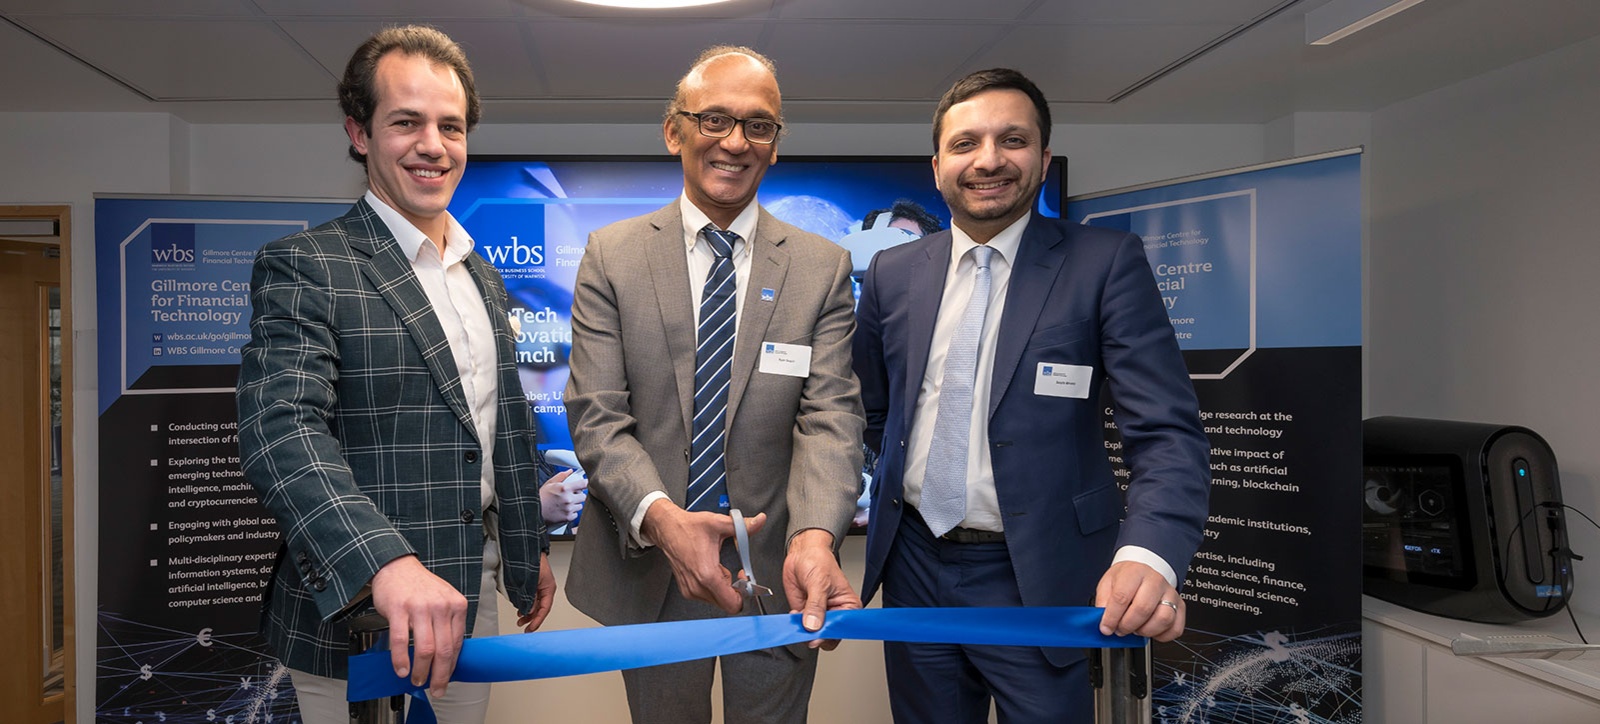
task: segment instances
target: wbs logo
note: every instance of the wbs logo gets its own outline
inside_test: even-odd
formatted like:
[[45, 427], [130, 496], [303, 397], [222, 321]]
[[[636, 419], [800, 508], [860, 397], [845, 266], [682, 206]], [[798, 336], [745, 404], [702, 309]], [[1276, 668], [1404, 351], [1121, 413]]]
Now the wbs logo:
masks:
[[524, 242], [517, 236], [509, 236], [509, 242], [501, 244], [483, 244], [482, 252], [486, 259], [501, 272], [503, 278], [510, 279], [543, 278], [544, 274], [545, 256], [545, 247], [542, 239], [532, 242]]
[[195, 262], [195, 226], [186, 224], [151, 224], [151, 261], [154, 267], [169, 268], [179, 267], [192, 268]]
[[521, 267], [544, 266], [544, 246], [542, 240], [534, 243], [523, 242], [516, 236], [511, 236], [509, 242], [498, 246], [485, 244], [484, 253], [487, 259], [496, 267], [503, 268], [510, 266]]

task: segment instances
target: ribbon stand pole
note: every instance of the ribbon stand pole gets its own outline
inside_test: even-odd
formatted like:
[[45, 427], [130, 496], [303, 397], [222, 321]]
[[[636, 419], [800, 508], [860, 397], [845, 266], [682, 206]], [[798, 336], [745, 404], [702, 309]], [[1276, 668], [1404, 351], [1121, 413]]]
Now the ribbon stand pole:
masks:
[[[386, 650], [388, 646], [388, 628], [386, 619], [377, 613], [369, 613], [349, 620], [349, 653], [352, 657], [373, 650]], [[401, 724], [404, 711], [404, 694], [397, 694], [392, 696], [362, 701], [349, 701], [350, 724]]]
[[1141, 648], [1103, 648], [1089, 650], [1090, 679], [1094, 690], [1096, 724], [1144, 724], [1151, 721], [1152, 707], [1150, 692], [1151, 662], [1149, 642]]

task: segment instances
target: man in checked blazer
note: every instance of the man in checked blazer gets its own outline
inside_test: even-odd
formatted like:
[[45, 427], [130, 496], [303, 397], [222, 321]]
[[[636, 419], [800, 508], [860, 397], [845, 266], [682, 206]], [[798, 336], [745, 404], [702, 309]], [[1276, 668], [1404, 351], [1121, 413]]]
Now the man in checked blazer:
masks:
[[[496, 588], [506, 591], [529, 631], [539, 626], [550, 609], [555, 587], [538, 496], [540, 466], [530, 412], [515, 368], [506, 292], [497, 271], [472, 251], [473, 241], [446, 210], [466, 162], [466, 136], [481, 113], [470, 67], [456, 43], [432, 28], [406, 27], [381, 31], [355, 52], [339, 87], [353, 157], [365, 166], [369, 191], [345, 215], [322, 226], [272, 242], [259, 251], [253, 272], [251, 338], [244, 350], [237, 396], [243, 470], [281, 526], [285, 538], [264, 604], [264, 635], [290, 671], [305, 722], [347, 722], [344, 683], [348, 642], [343, 621], [369, 599], [390, 624], [395, 673], [431, 687], [440, 721], [482, 722], [487, 709], [488, 684], [447, 685], [463, 636], [498, 634]], [[415, 642], [415, 664], [405, 656], [408, 638]]]
[[[747, 48], [717, 47], [705, 52], [680, 82], [662, 125], [668, 150], [683, 161], [685, 193], [663, 209], [594, 231], [579, 267], [574, 293], [571, 368], [566, 404], [577, 455], [589, 474], [590, 496], [576, 540], [567, 594], [576, 607], [605, 625], [716, 617], [754, 611], [730, 585], [734, 558], [729, 507], [751, 516], [753, 566], [758, 582], [778, 590], [770, 612], [803, 611], [804, 626], [818, 630], [827, 609], [860, 607], [834, 556], [854, 510], [861, 460], [862, 412], [850, 361], [853, 299], [850, 256], [840, 246], [777, 220], [754, 202], [759, 182], [776, 155], [782, 105], [771, 61]], [[816, 663], [815, 650], [801, 645], [723, 657], [724, 714], [728, 722], [804, 722]], [[708, 722], [714, 659], [622, 672], [634, 722]], [[700, 324], [727, 312], [734, 306], [730, 360], [715, 366], [726, 373], [723, 385], [696, 385], [697, 356], [710, 332]], [[709, 439], [721, 445], [725, 487], [692, 495], [691, 471], [716, 454], [691, 455]], [[697, 387], [726, 399], [711, 412], [697, 403]], [[718, 308], [703, 307], [707, 298], [724, 300]], [[704, 483], [723, 476], [695, 476]]]

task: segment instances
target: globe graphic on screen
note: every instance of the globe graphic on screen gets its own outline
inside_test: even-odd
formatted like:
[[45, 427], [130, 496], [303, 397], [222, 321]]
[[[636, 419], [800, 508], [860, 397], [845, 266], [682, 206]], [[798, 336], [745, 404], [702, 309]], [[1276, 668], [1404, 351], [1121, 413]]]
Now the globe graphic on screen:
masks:
[[833, 202], [812, 195], [795, 195], [780, 198], [764, 205], [767, 210], [779, 219], [802, 229], [836, 241], [846, 235], [855, 221]]

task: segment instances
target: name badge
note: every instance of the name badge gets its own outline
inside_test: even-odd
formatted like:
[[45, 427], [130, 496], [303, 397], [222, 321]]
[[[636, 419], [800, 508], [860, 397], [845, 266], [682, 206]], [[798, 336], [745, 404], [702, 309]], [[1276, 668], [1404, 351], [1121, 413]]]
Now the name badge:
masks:
[[805, 345], [797, 345], [767, 342], [763, 342], [758, 370], [762, 373], [805, 378], [809, 376], [809, 369], [812, 347]]
[[1088, 398], [1093, 368], [1090, 366], [1040, 362], [1038, 366], [1034, 389], [1035, 395], [1081, 399]]

